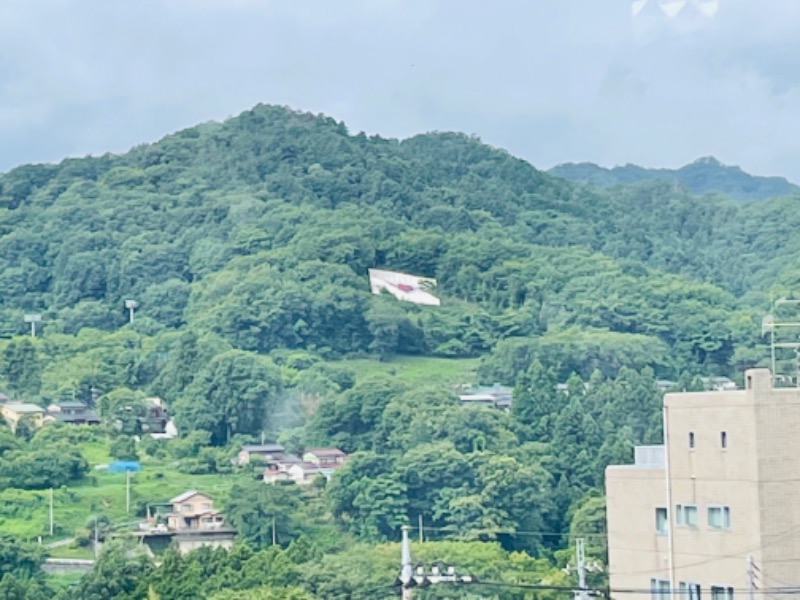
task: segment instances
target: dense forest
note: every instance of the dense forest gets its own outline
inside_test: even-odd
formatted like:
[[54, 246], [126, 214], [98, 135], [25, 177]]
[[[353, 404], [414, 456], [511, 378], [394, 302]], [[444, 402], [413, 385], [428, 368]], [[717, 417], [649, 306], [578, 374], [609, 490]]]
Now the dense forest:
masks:
[[703, 157], [678, 169], [649, 169], [630, 164], [610, 168], [604, 168], [592, 163], [568, 163], [559, 165], [549, 170], [550, 174], [575, 182], [590, 184], [601, 188], [659, 180], [672, 183], [695, 195], [719, 193], [738, 201], [762, 200], [787, 195], [796, 194], [800, 188], [781, 177], [770, 177], [754, 176], [742, 171], [739, 167], [725, 165], [713, 157]]
[[[639, 181], [606, 189], [568, 182], [461, 133], [431, 133], [400, 141], [350, 133], [342, 122], [273, 106], [259, 106], [223, 123], [207, 123], [122, 154], [19, 167], [0, 177], [0, 390], [12, 398], [43, 405], [68, 397], [94, 406], [107, 425], [81, 437], [60, 428], [0, 434], [0, 490], [40, 490], [92, 479], [79, 445], [107, 439], [116, 458], [145, 456], [188, 473], [216, 474], [236, 483], [226, 508], [245, 545], [226, 559], [207, 555], [130, 563], [114, 544], [72, 593], [81, 598], [240, 598], [252, 587], [252, 598], [381, 597], [376, 581], [394, 567], [399, 526], [423, 518], [435, 541], [416, 550], [450, 556], [491, 580], [566, 585], [567, 546], [577, 534], [594, 536], [588, 552], [603, 561], [603, 469], [609, 463], [630, 461], [632, 445], [660, 441], [662, 379], [691, 390], [706, 375], [738, 376], [745, 367], [765, 363], [759, 328], [771, 294], [793, 290], [800, 282], [797, 195], [741, 204], [725, 195], [726, 181], [702, 197], [666, 181]], [[265, 436], [293, 449], [334, 446], [352, 455], [327, 485], [311, 492], [264, 484], [230, 466], [237, 444]], [[441, 307], [417, 306], [370, 293], [366, 269], [378, 266], [437, 278]], [[107, 426], [139, 411], [148, 394], [167, 400], [182, 436], [177, 441], [139, 443]], [[377, 368], [410, 357], [480, 362], [473, 381], [426, 380], [422, 385]], [[515, 388], [511, 412], [460, 405], [452, 383], [496, 383]], [[8, 598], [39, 598], [12, 593], [39, 572], [37, 549], [5, 541], [0, 548], [13, 557], [0, 586]], [[273, 548], [265, 528], [280, 507], [282, 529]], [[24, 314], [41, 313], [36, 339], [30, 339]], [[353, 359], [373, 360], [375, 372], [355, 372]], [[498, 598], [522, 597], [498, 588], [479, 592]], [[130, 323], [125, 300], [137, 300], [135, 319]]]

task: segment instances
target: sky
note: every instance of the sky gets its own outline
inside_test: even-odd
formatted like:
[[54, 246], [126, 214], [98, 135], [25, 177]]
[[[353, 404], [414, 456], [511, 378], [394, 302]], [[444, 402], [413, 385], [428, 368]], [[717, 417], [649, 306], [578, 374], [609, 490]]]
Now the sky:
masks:
[[118, 153], [203, 121], [227, 119], [262, 102], [329, 115], [346, 123], [350, 131], [402, 138], [428, 131], [462, 130], [546, 169], [562, 162], [592, 161], [605, 166], [633, 163], [653, 167], [677, 167], [707, 155], [759, 175], [780, 175], [800, 183], [800, 9], [799, 0], [719, 0], [716, 14], [705, 17], [696, 0], [686, 0], [681, 12], [671, 17], [658, 5], [676, 0], [649, 0], [634, 17], [632, 0], [121, 0], [1, 0], [0, 5], [0, 172], [30, 162], [57, 162], [66, 157]]

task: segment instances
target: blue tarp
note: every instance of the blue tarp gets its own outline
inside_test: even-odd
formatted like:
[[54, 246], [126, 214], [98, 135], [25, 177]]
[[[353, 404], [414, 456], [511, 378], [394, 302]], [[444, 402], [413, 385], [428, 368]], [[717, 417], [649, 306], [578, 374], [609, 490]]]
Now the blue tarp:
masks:
[[139, 462], [135, 461], [115, 461], [108, 464], [108, 472], [113, 473], [119, 473], [127, 471], [136, 472], [141, 471], [141, 466]]

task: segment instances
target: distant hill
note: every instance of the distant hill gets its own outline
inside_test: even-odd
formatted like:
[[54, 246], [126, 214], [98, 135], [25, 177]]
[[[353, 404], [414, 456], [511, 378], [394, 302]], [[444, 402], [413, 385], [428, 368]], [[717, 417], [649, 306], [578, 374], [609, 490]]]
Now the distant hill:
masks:
[[703, 195], [709, 193], [720, 193], [739, 201], [761, 200], [794, 193], [800, 189], [782, 177], [763, 177], [750, 175], [736, 166], [725, 165], [713, 157], [703, 157], [677, 170], [665, 169], [649, 169], [630, 164], [609, 169], [590, 163], [567, 163], [554, 167], [549, 173], [569, 181], [593, 185], [601, 188], [659, 180], [678, 182], [685, 190], [694, 195]]

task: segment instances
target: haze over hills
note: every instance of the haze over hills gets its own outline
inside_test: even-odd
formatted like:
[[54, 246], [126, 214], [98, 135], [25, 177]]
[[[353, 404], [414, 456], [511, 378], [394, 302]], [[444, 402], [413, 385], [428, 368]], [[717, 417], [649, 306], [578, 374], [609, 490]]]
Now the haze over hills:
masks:
[[645, 168], [632, 164], [610, 168], [601, 167], [593, 163], [566, 163], [552, 168], [548, 172], [558, 177], [574, 182], [591, 185], [602, 188], [657, 180], [678, 183], [692, 195], [704, 195], [710, 193], [719, 193], [739, 201], [762, 200], [799, 192], [800, 188], [782, 177], [767, 177], [750, 175], [736, 166], [725, 165], [713, 157], [703, 157], [678, 169], [659, 169]]

